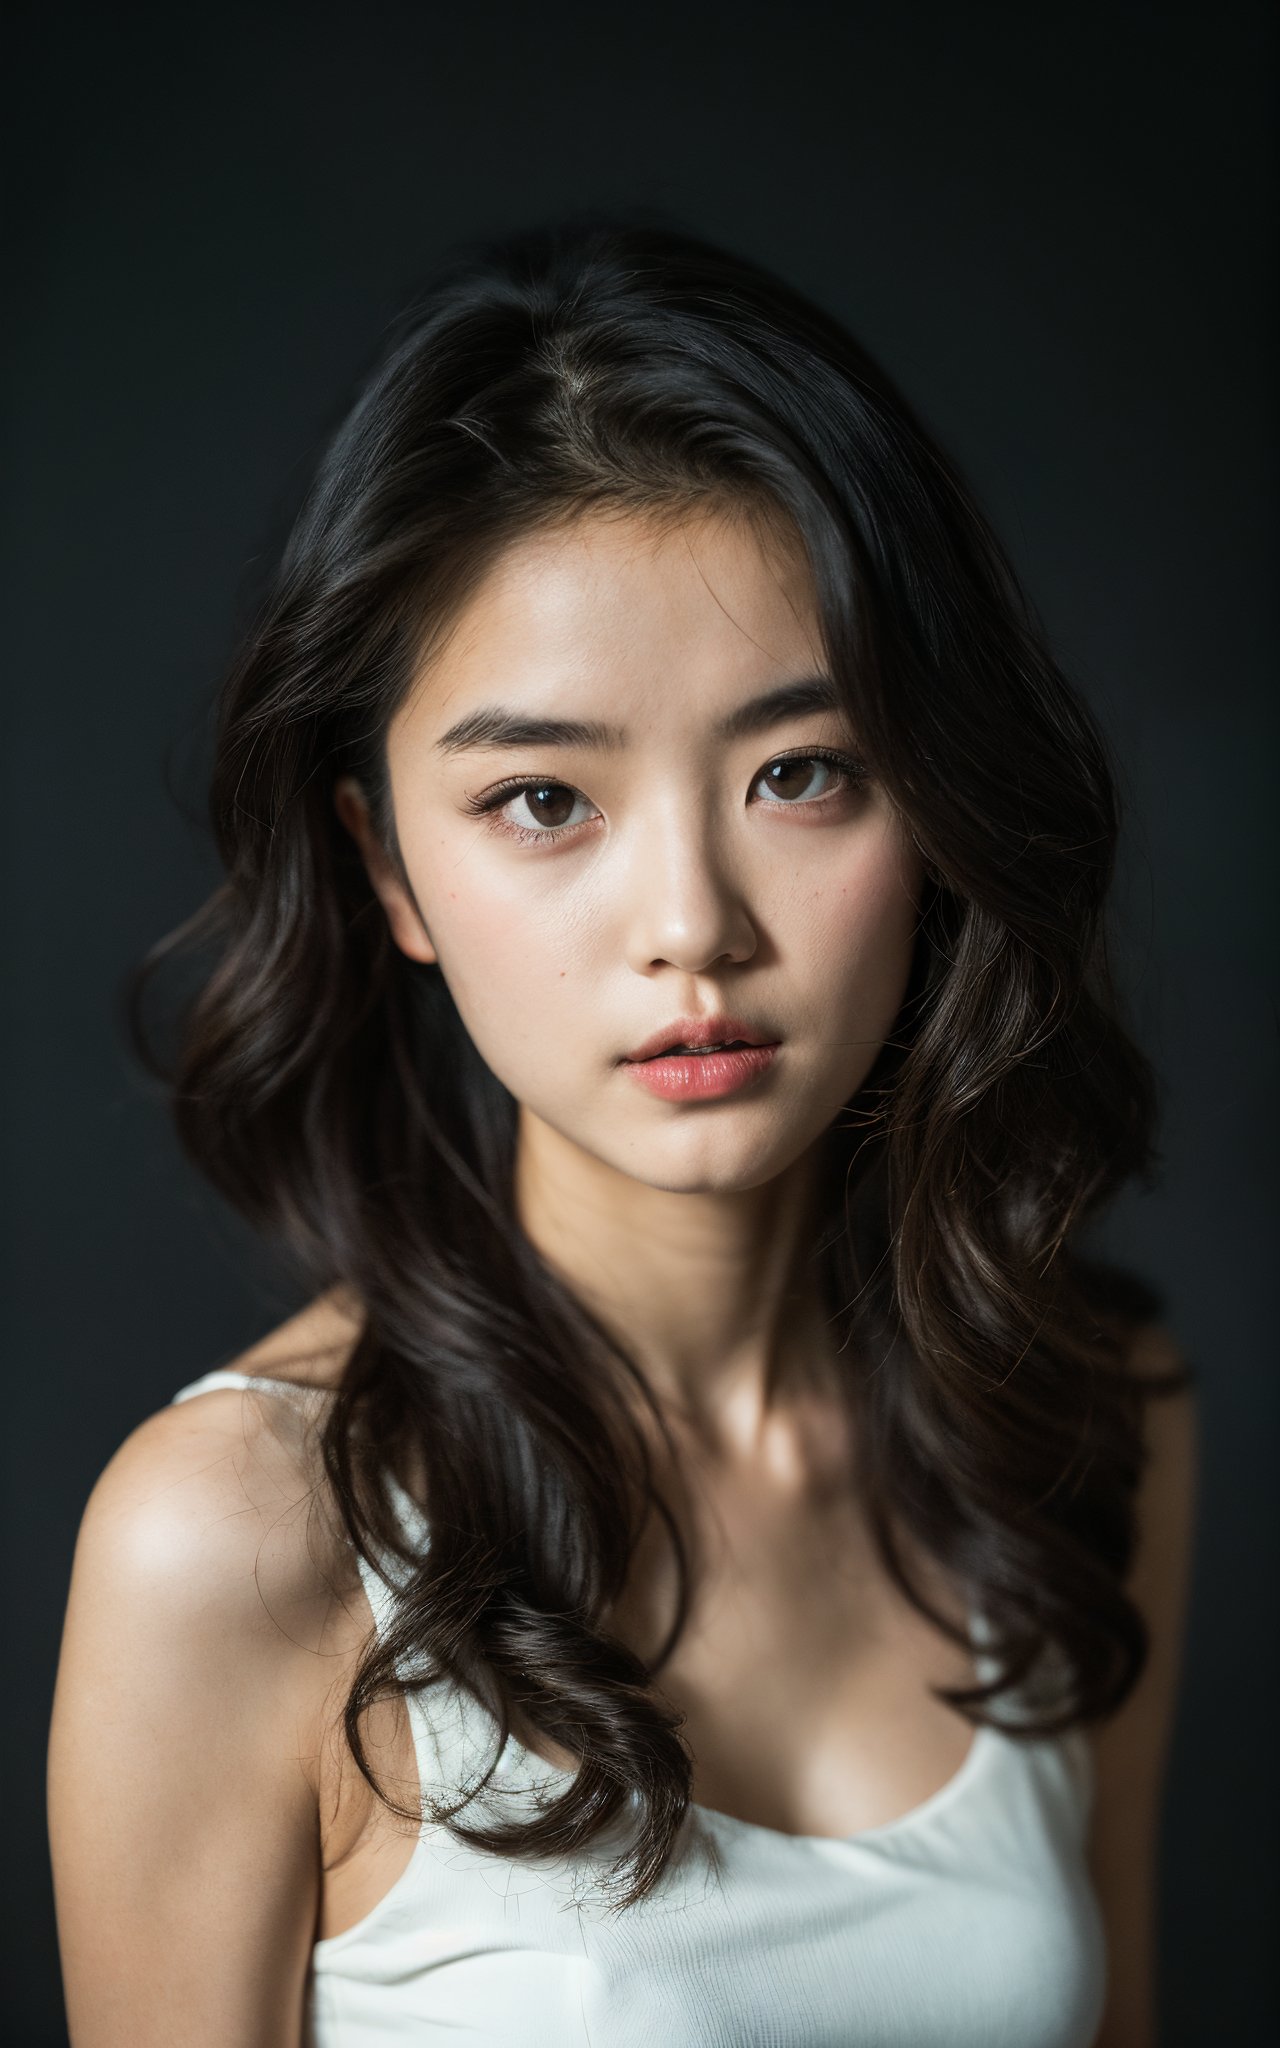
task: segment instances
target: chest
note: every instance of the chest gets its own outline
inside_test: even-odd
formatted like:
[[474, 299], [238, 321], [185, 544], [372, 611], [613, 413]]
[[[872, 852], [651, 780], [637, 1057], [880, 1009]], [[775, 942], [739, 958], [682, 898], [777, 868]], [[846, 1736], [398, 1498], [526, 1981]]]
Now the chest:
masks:
[[[972, 1728], [931, 1689], [973, 1683], [973, 1657], [921, 1614], [893, 1578], [857, 1505], [846, 1498], [812, 1500], [750, 1484], [723, 1482], [686, 1521], [693, 1552], [695, 1593], [687, 1625], [655, 1682], [683, 1718], [681, 1733], [694, 1759], [693, 1799], [699, 1804], [789, 1834], [845, 1836], [896, 1818], [937, 1790], [961, 1766], [972, 1739]], [[619, 1634], [653, 1658], [676, 1593], [670, 1546], [655, 1542], [614, 1622]], [[914, 1573], [945, 1621], [964, 1628], [968, 1603], [932, 1563], [908, 1552]]]
[[[693, 1758], [695, 1804], [781, 1834], [845, 1836], [892, 1821], [927, 1799], [960, 1770], [973, 1737], [969, 1723], [931, 1695], [931, 1687], [972, 1682], [972, 1659], [916, 1610], [887, 1572], [863, 1519], [849, 1503], [798, 1502], [785, 1491], [727, 1482], [681, 1505], [679, 1518], [693, 1568], [694, 1596], [685, 1629], [654, 1683], [682, 1718], [680, 1733]], [[335, 1727], [322, 1747], [321, 1820], [323, 1873], [319, 1933], [325, 1939], [353, 1926], [381, 1900], [410, 1862], [417, 1832], [375, 1800]], [[651, 1662], [671, 1621], [677, 1588], [674, 1556], [655, 1519], [639, 1546], [625, 1597], [607, 1619], [610, 1629]], [[419, 1769], [408, 1715], [401, 1701], [386, 1701], [372, 1713], [366, 1737], [375, 1769], [398, 1799], [415, 1806]], [[966, 1603], [921, 1562], [930, 1594], [946, 1617], [963, 1623]], [[373, 1620], [359, 1582], [350, 1589], [351, 1657]], [[535, 1745], [548, 1762], [568, 1768], [573, 1759], [540, 1740]], [[341, 1676], [329, 1695], [336, 1709], [345, 1693]]]

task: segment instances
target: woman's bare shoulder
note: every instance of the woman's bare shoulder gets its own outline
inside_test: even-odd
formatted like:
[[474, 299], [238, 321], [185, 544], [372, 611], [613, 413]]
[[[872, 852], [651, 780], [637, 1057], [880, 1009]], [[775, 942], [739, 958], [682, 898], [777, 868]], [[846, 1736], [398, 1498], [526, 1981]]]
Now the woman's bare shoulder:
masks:
[[335, 1388], [361, 1325], [346, 1299], [335, 1293], [321, 1296], [221, 1368], [256, 1378], [285, 1382], [318, 1398], [295, 1401], [266, 1389], [216, 1387], [153, 1412], [129, 1432], [99, 1475], [86, 1505], [81, 1544], [111, 1528], [137, 1559], [185, 1558], [189, 1567], [198, 1548], [202, 1569], [216, 1571], [220, 1554], [235, 1579], [237, 1558], [251, 1559], [264, 1592], [275, 1596], [284, 1614], [316, 1602], [335, 1590], [335, 1575], [347, 1577], [346, 1544], [331, 1504], [318, 1449], [318, 1425], [327, 1404], [320, 1398]]
[[[306, 1412], [324, 1404], [228, 1387], [165, 1406], [131, 1429], [99, 1474], [83, 1511], [75, 1549], [51, 1724], [49, 1762], [51, 1844], [76, 2039], [104, 1994], [143, 2013], [148, 1990], [180, 1961], [184, 2010], [200, 2014], [202, 2039], [294, 2039], [319, 1897], [322, 1785], [335, 1707], [369, 1625], [319, 1472]], [[282, 1378], [289, 1361], [336, 1364], [332, 1314], [325, 1330], [304, 1311], [282, 1345], [283, 1329], [235, 1362], [235, 1368]]]

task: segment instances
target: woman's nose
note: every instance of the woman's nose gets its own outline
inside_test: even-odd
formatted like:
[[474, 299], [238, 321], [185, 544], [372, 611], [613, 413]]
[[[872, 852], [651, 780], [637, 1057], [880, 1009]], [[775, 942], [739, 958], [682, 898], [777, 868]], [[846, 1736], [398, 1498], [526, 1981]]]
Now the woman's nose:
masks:
[[662, 962], [690, 973], [701, 972], [726, 956], [735, 963], [751, 957], [759, 939], [743, 876], [710, 817], [673, 819], [669, 814], [655, 821], [638, 838], [629, 867], [626, 888], [626, 947], [631, 966], [641, 973]]

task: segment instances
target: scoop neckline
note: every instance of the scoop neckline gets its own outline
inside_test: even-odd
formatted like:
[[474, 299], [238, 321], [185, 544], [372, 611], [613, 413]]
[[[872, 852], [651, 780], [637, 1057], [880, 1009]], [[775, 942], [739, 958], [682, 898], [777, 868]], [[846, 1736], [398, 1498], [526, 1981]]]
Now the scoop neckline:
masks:
[[[823, 1849], [855, 1848], [864, 1843], [877, 1843], [929, 1821], [963, 1794], [983, 1767], [1000, 1731], [987, 1721], [974, 1724], [971, 1741], [955, 1771], [936, 1790], [890, 1820], [845, 1834], [815, 1834], [789, 1831], [746, 1819], [692, 1799], [685, 1810], [706, 1820], [711, 1826], [773, 1841]], [[570, 1784], [575, 1774], [540, 1757], [510, 1732], [495, 1764], [495, 1777], [514, 1769], [526, 1777], [535, 1776], [541, 1785]], [[407, 1511], [417, 1534], [429, 1540], [429, 1523], [417, 1503], [393, 1475], [388, 1475], [402, 1511]], [[994, 1663], [977, 1648], [974, 1654], [975, 1673], [981, 1682], [994, 1672]], [[469, 1699], [468, 1708], [480, 1712], [489, 1728], [496, 1731], [497, 1722], [481, 1701]], [[981, 1642], [986, 1626], [978, 1609], [970, 1609], [970, 1622]]]
[[[696, 1800], [689, 1800], [685, 1811], [709, 1822], [712, 1826], [773, 1841], [823, 1849], [856, 1848], [865, 1843], [877, 1842], [929, 1820], [960, 1796], [983, 1765], [996, 1731], [989, 1723], [977, 1723], [961, 1762], [942, 1785], [900, 1814], [882, 1822], [844, 1834], [819, 1834], [793, 1831], [750, 1820]], [[571, 1782], [575, 1773], [548, 1763], [513, 1735], [509, 1735], [495, 1767], [495, 1776], [528, 1768], [540, 1786]], [[492, 1726], [493, 1718], [479, 1701], [474, 1704]], [[509, 1751], [513, 1762], [505, 1763]]]
[[[996, 1731], [989, 1724], [979, 1723], [960, 1765], [942, 1786], [902, 1814], [880, 1824], [845, 1835], [825, 1835], [794, 1832], [750, 1821], [697, 1801], [689, 1801], [685, 1812], [717, 1828], [770, 1845], [793, 1845], [798, 1849], [822, 1852], [860, 1849], [864, 1843], [876, 1844], [925, 1822], [961, 1795], [981, 1767]], [[322, 1961], [333, 1951], [374, 1932], [375, 1924], [395, 1910], [403, 1893], [409, 1891], [421, 1860], [427, 1855], [431, 1821], [424, 1819], [405, 1867], [386, 1893], [356, 1922], [332, 1936], [318, 1938], [312, 1945]], [[495, 1775], [503, 1774], [509, 1751], [513, 1761], [540, 1767], [538, 1782], [543, 1785], [558, 1779], [568, 1782], [573, 1774], [540, 1758], [515, 1736], [509, 1736], [496, 1766]], [[492, 1721], [479, 1702], [472, 1703]]]

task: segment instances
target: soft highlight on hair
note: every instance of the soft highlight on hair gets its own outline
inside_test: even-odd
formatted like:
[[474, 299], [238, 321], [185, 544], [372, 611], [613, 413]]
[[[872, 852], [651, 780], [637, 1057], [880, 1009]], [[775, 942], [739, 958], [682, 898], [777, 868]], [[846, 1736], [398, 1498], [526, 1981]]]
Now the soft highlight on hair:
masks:
[[[464, 253], [442, 268], [399, 322], [330, 440], [220, 697], [209, 810], [226, 878], [194, 917], [151, 949], [129, 983], [129, 1023], [140, 1058], [164, 1082], [185, 1154], [313, 1288], [347, 1288], [363, 1318], [318, 1443], [346, 1537], [371, 1564], [389, 1553], [406, 1572], [389, 1638], [370, 1642], [344, 1710], [344, 1732], [367, 1783], [407, 1821], [369, 1764], [361, 1724], [378, 1699], [446, 1680], [474, 1694], [495, 1718], [495, 1751], [517, 1725], [579, 1759], [572, 1781], [533, 1818], [468, 1817], [467, 1788], [423, 1789], [424, 1808], [466, 1841], [510, 1855], [571, 1854], [631, 1812], [619, 1905], [657, 1884], [690, 1799], [691, 1761], [658, 1680], [688, 1614], [690, 1560], [655, 1480], [645, 1418], [664, 1431], [637, 1364], [542, 1261], [518, 1225], [512, 1198], [517, 1106], [465, 1032], [441, 971], [401, 954], [333, 804], [336, 778], [358, 775], [383, 842], [398, 864], [384, 737], [415, 676], [508, 542], [592, 508], [675, 518], [710, 507], [740, 510], [802, 543], [814, 578], [828, 664], [868, 760], [922, 854], [927, 878], [910, 989], [868, 1080], [823, 1138], [821, 1218], [810, 1255], [856, 1424], [851, 1472], [889, 1571], [913, 1604], [960, 1641], [909, 1569], [903, 1535], [975, 1592], [1000, 1670], [991, 1685], [939, 1692], [971, 1722], [1056, 1657], [1061, 1678], [1022, 1726], [1043, 1735], [1114, 1712], [1144, 1668], [1146, 1632], [1123, 1584], [1133, 1553], [1144, 1399], [1184, 1380], [1139, 1383], [1128, 1364], [1128, 1333], [1162, 1306], [1145, 1284], [1085, 1257], [1082, 1234], [1120, 1184], [1153, 1173], [1156, 1102], [1151, 1069], [1120, 1023], [1104, 924], [1120, 819], [1114, 781], [1096, 725], [1054, 662], [1015, 573], [965, 485], [888, 379], [837, 321], [756, 265], [646, 215], [576, 217]], [[651, 1514], [675, 1546], [682, 1590], [664, 1650], [648, 1668], [604, 1624]], [[214, 952], [165, 1060], [141, 1018], [144, 990], [164, 960], [189, 945]], [[431, 1543], [421, 1555], [402, 1542], [385, 1486], [422, 1463]]]

